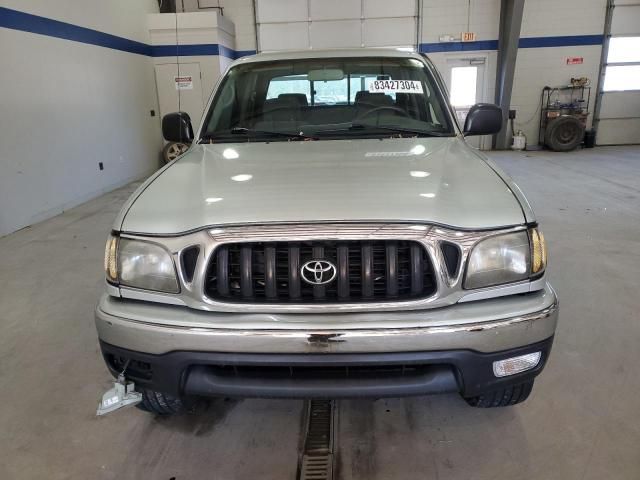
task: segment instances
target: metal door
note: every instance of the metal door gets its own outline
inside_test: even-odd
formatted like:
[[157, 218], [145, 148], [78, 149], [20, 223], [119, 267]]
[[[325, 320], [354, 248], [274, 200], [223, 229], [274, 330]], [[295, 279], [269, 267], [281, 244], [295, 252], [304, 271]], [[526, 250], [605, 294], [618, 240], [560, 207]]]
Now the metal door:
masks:
[[[461, 127], [463, 127], [467, 115], [471, 106], [477, 103], [485, 101], [485, 74], [486, 58], [482, 57], [475, 57], [471, 58], [451, 58], [447, 60], [447, 71], [444, 76], [449, 91], [451, 104], [456, 112], [456, 116]], [[477, 148], [490, 148], [490, 136], [488, 142], [486, 137], [470, 137], [467, 142]]]
[[161, 116], [174, 112], [183, 111], [189, 114], [195, 132], [199, 126], [203, 112], [204, 104], [199, 63], [174, 64], [161, 64], [155, 66], [156, 81], [159, 100], [160, 112]]
[[349, 48], [372, 47], [404, 47], [417, 48], [418, 28], [418, 0], [255, 0], [258, 51], [278, 51], [294, 49]]
[[598, 145], [640, 144], [640, 0], [609, 0], [607, 10], [607, 19], [605, 29], [605, 41], [598, 97], [595, 113], [594, 126], [597, 132], [596, 141]]

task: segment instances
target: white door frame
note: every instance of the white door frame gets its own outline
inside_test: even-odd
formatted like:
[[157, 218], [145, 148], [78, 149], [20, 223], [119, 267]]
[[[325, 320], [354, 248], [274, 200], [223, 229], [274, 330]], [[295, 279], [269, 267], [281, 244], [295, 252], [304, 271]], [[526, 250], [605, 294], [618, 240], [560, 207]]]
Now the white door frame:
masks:
[[[449, 54], [445, 56], [446, 73], [445, 81], [451, 94], [451, 67], [471, 66], [475, 65], [483, 68], [478, 68], [477, 86], [476, 93], [476, 103], [492, 101], [488, 97], [488, 88], [487, 75], [489, 63], [489, 54], [485, 52], [462, 52], [454, 54]], [[468, 139], [468, 143], [473, 146], [480, 149], [487, 149], [491, 147], [491, 136], [481, 136], [479, 137], [472, 137]], [[461, 129], [464, 126], [460, 125]]]

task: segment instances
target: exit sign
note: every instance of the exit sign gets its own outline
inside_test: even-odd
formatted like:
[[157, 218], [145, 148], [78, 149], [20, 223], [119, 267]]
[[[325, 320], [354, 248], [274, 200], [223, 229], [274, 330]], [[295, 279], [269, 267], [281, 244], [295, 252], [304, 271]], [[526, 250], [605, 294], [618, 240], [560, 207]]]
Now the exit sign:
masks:
[[582, 58], [584, 57], [567, 57], [566, 60], [566, 64], [569, 65], [583, 64], [584, 59]]
[[464, 42], [471, 42], [476, 40], [476, 34], [473, 32], [462, 32], [461, 35], [461, 41]]

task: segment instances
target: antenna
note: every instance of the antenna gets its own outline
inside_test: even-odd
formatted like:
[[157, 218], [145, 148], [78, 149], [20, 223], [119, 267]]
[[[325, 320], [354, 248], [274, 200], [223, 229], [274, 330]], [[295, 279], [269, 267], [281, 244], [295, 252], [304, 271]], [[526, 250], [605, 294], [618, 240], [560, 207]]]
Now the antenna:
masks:
[[[177, 71], [178, 81], [178, 111], [181, 112], [181, 89], [179, 88], [180, 76], [180, 64], [179, 47], [178, 24], [178, 11], [176, 7], [175, 14], [175, 32], [176, 54]], [[182, 0], [183, 11], [184, 9], [184, 0]]]

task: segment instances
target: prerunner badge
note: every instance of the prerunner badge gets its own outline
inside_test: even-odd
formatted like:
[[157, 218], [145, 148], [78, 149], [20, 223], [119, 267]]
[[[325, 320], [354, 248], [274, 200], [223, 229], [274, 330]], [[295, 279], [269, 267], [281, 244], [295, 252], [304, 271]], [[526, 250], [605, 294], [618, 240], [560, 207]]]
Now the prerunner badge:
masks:
[[371, 82], [369, 86], [368, 91], [372, 93], [377, 93], [381, 92], [388, 93], [400, 93], [423, 94], [423, 89], [420, 81], [404, 80], [376, 80]]

